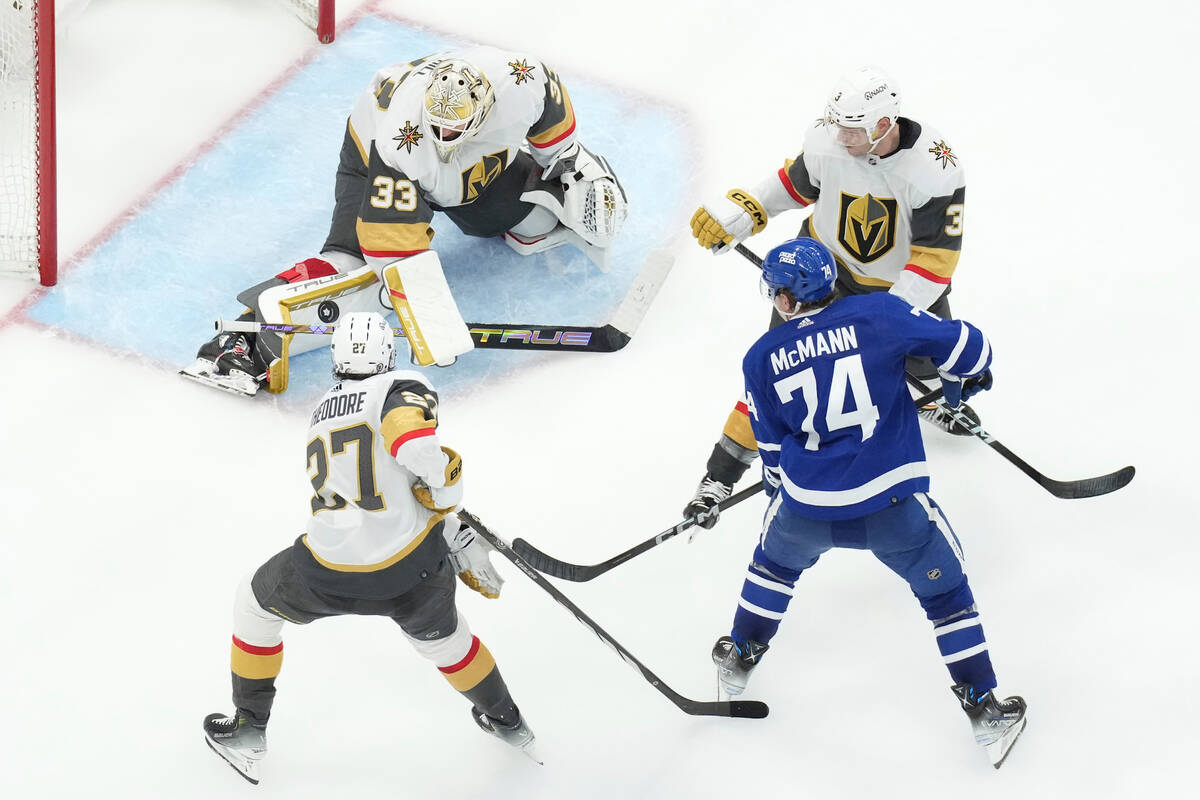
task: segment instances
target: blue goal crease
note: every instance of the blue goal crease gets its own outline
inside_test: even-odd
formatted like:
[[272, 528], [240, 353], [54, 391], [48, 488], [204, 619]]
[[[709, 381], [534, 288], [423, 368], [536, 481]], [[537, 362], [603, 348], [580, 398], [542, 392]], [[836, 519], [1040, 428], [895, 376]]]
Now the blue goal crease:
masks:
[[[355, 99], [380, 67], [462, 44], [398, 21], [368, 14], [296, 71], [284, 84], [72, 269], [27, 312], [31, 319], [101, 344], [181, 366], [191, 362], [198, 346], [212, 336], [215, 318], [234, 318], [243, 310], [235, 295], [319, 251], [327, 232], [333, 204], [333, 182], [347, 114]], [[580, 140], [610, 160], [630, 198], [630, 216], [612, 252], [609, 272], [602, 273], [580, 252], [569, 246], [522, 258], [498, 240], [465, 237], [442, 214], [434, 217], [434, 244], [464, 318], [471, 321], [590, 325], [606, 323], [652, 250], [665, 246], [675, 225], [690, 136], [685, 114], [662, 103], [561, 70], [578, 114]], [[472, 351], [450, 368], [430, 370], [431, 381], [445, 395], [461, 394], [551, 358], [606, 358], [599, 354], [547, 354], [506, 351]], [[329, 386], [329, 356], [324, 348], [291, 359], [286, 406], [308, 406]]]

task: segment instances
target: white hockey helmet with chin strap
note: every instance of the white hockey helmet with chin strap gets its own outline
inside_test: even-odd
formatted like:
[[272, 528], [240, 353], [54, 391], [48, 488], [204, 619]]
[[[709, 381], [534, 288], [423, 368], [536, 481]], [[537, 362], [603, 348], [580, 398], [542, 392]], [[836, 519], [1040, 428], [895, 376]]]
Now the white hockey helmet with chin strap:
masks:
[[839, 79], [830, 95], [827, 103], [824, 121], [831, 135], [843, 145], [848, 144], [839, 137], [839, 128], [862, 129], [871, 145], [867, 152], [872, 152], [882, 139], [884, 134], [876, 135], [876, 130], [880, 121], [887, 118], [894, 127], [900, 114], [900, 90], [893, 80], [879, 67], [868, 66], [854, 70]]
[[393, 368], [395, 359], [394, 332], [383, 316], [376, 312], [351, 312], [345, 314], [337, 321], [332, 338], [331, 349], [334, 376], [338, 378], [362, 378], [386, 372]]
[[492, 85], [480, 70], [463, 60], [451, 58], [435, 68], [424, 95], [423, 119], [427, 125], [437, 153], [441, 161], [448, 162], [455, 148], [475, 134], [482, 126], [495, 101]]

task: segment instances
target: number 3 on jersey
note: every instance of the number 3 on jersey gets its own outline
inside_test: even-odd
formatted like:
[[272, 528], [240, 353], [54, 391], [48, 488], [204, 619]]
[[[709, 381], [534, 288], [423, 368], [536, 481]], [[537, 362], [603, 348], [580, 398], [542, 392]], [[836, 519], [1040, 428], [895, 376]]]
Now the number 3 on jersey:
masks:
[[[819, 407], [825, 407], [825, 426], [829, 432], [845, 428], [860, 427], [863, 442], [873, 435], [879, 416], [878, 408], [872, 402], [860, 354], [855, 354], [837, 359], [834, 363], [830, 386], [825, 394], [819, 393], [815, 371], [811, 367], [798, 373], [787, 376], [773, 383], [776, 393], [783, 404], [791, 402], [796, 391], [800, 390], [807, 412], [801, 428], [806, 434], [804, 448], [814, 452], [820, 446], [820, 435], [814, 424]], [[851, 410], [846, 409], [847, 393], [852, 402]]]

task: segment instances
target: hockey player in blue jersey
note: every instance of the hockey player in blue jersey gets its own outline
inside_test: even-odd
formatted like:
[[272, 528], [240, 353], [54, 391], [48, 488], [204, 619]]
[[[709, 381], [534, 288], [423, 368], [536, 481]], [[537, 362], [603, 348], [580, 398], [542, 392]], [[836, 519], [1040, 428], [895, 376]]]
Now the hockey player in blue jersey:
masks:
[[834, 289], [837, 267], [830, 250], [816, 240], [801, 237], [772, 249], [763, 263], [763, 287], [786, 322], [770, 330], [752, 346], [743, 361], [747, 405], [770, 501], [729, 634], [717, 640], [712, 653], [722, 689], [730, 696], [740, 694], [766, 652], [786, 610], [797, 578], [831, 547], [866, 549], [908, 582], [934, 628], [937, 644], [954, 682], [952, 688], [971, 721], [976, 738], [998, 769], [1025, 725], [1026, 704], [1021, 697], [997, 698], [993, 692], [997, 684], [975, 602], [964, 570], [961, 547], [943, 512], [928, 494], [929, 476], [915, 408], [903, 375], [906, 355], [930, 357], [937, 364], [947, 402], [956, 407], [973, 392], [991, 387], [990, 346], [982, 331], [963, 321], [942, 319], [887, 292], [839, 297]]

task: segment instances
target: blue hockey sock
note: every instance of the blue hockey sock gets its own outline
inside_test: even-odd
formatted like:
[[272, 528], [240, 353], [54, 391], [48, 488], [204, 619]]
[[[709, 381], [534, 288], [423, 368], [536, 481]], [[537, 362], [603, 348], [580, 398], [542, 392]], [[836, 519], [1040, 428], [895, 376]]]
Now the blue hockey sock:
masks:
[[981, 694], [993, 689], [997, 684], [979, 614], [974, 605], [952, 616], [934, 621], [934, 631], [939, 649], [954, 684], [966, 683], [971, 685]]
[[734, 619], [731, 636], [739, 646], [749, 640], [767, 645], [776, 632], [792, 597], [794, 584], [799, 572], [777, 565], [764, 555], [759, 547], [755, 553], [755, 560], [749, 565]]

